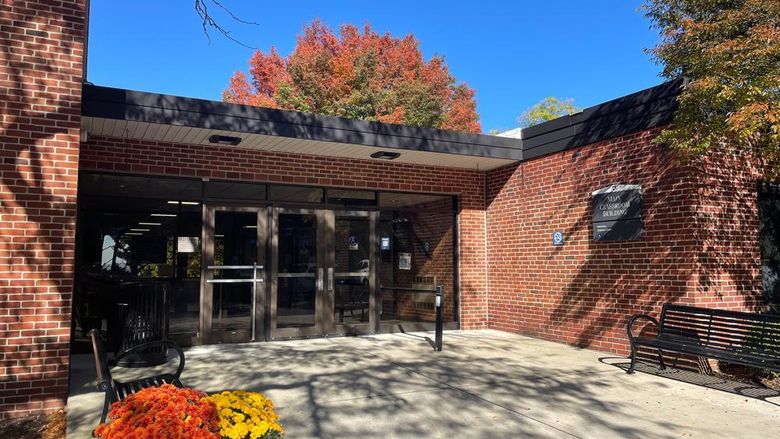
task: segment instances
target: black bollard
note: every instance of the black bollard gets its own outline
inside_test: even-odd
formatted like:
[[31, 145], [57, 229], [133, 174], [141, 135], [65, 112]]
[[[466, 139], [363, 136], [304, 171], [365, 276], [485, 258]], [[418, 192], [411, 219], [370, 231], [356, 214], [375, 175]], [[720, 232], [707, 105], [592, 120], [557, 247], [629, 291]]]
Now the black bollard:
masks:
[[443, 337], [443, 285], [436, 285], [436, 291], [435, 306], [436, 310], [435, 337], [435, 351], [442, 351]]

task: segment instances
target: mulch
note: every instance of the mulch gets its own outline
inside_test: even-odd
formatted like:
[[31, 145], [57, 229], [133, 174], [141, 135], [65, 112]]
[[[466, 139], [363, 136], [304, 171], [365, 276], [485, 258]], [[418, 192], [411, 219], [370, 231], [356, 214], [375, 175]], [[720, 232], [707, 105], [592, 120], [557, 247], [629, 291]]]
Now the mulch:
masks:
[[780, 373], [775, 373], [768, 371], [744, 366], [725, 363], [720, 362], [718, 374], [725, 378], [737, 381], [764, 387], [780, 392]]
[[34, 415], [2, 421], [0, 421], [0, 438], [29, 439], [63, 439], [66, 435], [66, 415], [63, 409], [49, 415]]

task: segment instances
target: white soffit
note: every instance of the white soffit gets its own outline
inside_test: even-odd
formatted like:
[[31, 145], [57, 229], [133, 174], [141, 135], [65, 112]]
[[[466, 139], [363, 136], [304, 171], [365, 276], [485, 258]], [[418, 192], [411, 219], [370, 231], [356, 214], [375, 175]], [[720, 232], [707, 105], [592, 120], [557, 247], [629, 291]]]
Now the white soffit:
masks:
[[[236, 148], [240, 148], [296, 154], [304, 154], [353, 159], [362, 159], [392, 163], [402, 163], [482, 170], [489, 170], [516, 162], [516, 160], [390, 148], [384, 148], [342, 143], [245, 133], [172, 125], [168, 125], [94, 117], [82, 117], [82, 131], [86, 131], [89, 135], [198, 145], [215, 146], [207, 141], [211, 135], [219, 135], [240, 137], [242, 141]], [[391, 161], [370, 158], [371, 154], [379, 151], [400, 152], [400, 157]]]

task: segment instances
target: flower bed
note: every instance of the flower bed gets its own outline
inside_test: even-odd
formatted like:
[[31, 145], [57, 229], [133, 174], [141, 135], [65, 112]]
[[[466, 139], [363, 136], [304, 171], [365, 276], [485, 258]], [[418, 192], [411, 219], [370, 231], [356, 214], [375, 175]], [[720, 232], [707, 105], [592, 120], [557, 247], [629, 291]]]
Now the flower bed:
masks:
[[273, 409], [273, 402], [259, 393], [240, 391], [228, 391], [210, 396], [193, 389], [180, 388], [167, 384], [162, 386], [144, 389], [112, 405], [108, 415], [108, 423], [99, 425], [94, 431], [94, 436], [105, 439], [126, 438], [192, 438], [215, 439], [225, 438], [234, 439], [275, 439], [283, 437], [283, 430]]
[[272, 439], [281, 438], [283, 433], [282, 427], [278, 422], [278, 417], [273, 410], [273, 402], [259, 393], [240, 391], [227, 391], [204, 398], [216, 404], [220, 419], [220, 432], [223, 438], [238, 439], [250, 438], [255, 439]]
[[219, 419], [215, 404], [203, 399], [207, 394], [192, 389], [180, 388], [166, 384], [159, 387], [147, 388], [129, 396], [123, 400], [112, 404], [108, 417], [110, 423], [99, 425], [94, 432], [95, 437], [108, 439], [121, 438], [155, 438], [162, 437], [219, 438]]

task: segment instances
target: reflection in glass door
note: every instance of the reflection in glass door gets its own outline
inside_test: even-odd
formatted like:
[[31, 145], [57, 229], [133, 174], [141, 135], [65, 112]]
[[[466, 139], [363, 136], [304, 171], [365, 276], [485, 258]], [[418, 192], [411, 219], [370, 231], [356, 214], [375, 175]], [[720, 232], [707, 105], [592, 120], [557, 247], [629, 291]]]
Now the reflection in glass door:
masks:
[[375, 229], [376, 213], [362, 212], [338, 212], [316, 209], [288, 209], [276, 208], [273, 215], [271, 250], [271, 271], [270, 324], [271, 338], [301, 337], [331, 334], [370, 333], [375, 326], [374, 287], [375, 283], [374, 264], [376, 248]]
[[322, 334], [323, 323], [321, 317], [321, 310], [323, 306], [321, 293], [325, 288], [325, 274], [321, 252], [327, 236], [321, 211], [302, 209], [275, 209], [273, 217], [272, 262], [272, 287], [270, 314], [271, 337], [295, 337]]
[[205, 343], [247, 342], [262, 339], [264, 303], [264, 290], [262, 282], [265, 229], [265, 209], [249, 208], [208, 208], [207, 212], [205, 236], [203, 304], [201, 318]]
[[372, 291], [375, 284], [375, 277], [373, 273], [376, 247], [372, 217], [373, 213], [365, 212], [335, 212], [335, 235], [332, 266], [334, 267], [335, 277], [334, 307], [333, 312], [334, 327], [332, 332], [343, 334], [352, 333], [370, 333], [374, 319], [374, 303]]

